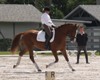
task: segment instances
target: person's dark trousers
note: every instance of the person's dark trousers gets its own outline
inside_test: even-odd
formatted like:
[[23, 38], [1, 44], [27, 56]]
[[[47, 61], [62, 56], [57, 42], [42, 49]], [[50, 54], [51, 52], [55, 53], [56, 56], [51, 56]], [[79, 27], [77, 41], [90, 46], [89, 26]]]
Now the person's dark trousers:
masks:
[[86, 46], [78, 46], [78, 50], [77, 57], [77, 63], [76, 61], [77, 65], [79, 63], [80, 53], [81, 55], [81, 50], [83, 50], [85, 54], [86, 63], [90, 63], [88, 61], [88, 57], [87, 50]]
[[50, 42], [51, 34], [51, 30], [49, 26], [48, 28], [48, 26], [44, 24], [43, 26], [46, 33], [46, 37], [45, 35], [46, 39], [45, 44], [45, 49], [50, 49]]

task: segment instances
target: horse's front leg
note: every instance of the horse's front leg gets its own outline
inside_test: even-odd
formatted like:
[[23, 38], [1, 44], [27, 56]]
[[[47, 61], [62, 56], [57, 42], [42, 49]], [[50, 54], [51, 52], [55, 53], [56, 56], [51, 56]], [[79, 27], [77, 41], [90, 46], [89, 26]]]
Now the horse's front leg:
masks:
[[55, 61], [50, 63], [51, 64], [46, 65], [46, 69], [47, 68], [53, 65], [58, 62], [59, 59], [58, 58], [57, 51], [52, 51], [55, 58]]
[[35, 62], [33, 54], [34, 54], [33, 51], [31, 51], [29, 52], [31, 61], [33, 62], [35, 66], [39, 73], [40, 71], [41, 73], [41, 70], [36, 62]]
[[69, 61], [69, 59], [65, 49], [60, 51], [62, 52], [62, 53], [65, 58], [65, 59], [67, 62], [69, 66], [69, 68], [73, 69], [71, 70], [74, 71], [75, 71], [75, 68], [74, 70]]

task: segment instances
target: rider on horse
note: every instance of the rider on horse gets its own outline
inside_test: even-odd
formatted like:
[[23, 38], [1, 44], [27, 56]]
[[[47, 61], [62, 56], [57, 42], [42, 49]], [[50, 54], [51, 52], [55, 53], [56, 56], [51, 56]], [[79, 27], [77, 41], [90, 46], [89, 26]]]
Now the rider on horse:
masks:
[[46, 39], [45, 45], [45, 49], [50, 49], [50, 46], [47, 45], [51, 45], [49, 43], [50, 41], [50, 39], [52, 35], [51, 34], [52, 28], [55, 28], [55, 26], [52, 21], [49, 15], [50, 11], [50, 8], [46, 7], [43, 9], [43, 13], [41, 17], [41, 21], [43, 26], [44, 31], [45, 31], [47, 36], [48, 36]]

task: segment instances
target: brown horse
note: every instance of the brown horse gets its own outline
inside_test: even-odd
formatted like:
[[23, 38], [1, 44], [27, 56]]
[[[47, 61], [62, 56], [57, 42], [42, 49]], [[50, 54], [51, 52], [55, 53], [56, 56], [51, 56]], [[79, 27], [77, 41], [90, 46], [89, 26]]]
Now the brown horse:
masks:
[[[30, 30], [22, 33], [18, 33], [20, 34], [16, 35], [13, 41], [11, 48], [11, 52], [14, 53], [18, 48], [20, 49], [18, 61], [17, 61], [16, 65], [13, 66], [13, 68], [17, 67], [19, 64], [22, 56], [28, 51], [29, 51], [30, 58], [31, 60], [34, 64], [38, 71], [42, 71], [41, 70], [38, 65], [35, 61], [33, 54], [34, 54], [33, 51], [34, 48], [36, 47], [40, 49], [45, 50], [45, 42], [40, 42], [36, 40], [37, 34], [39, 31], [35, 30]], [[74, 40], [76, 33], [77, 28], [78, 30], [78, 26], [75, 24], [66, 24], [62, 25], [55, 29], [55, 38], [53, 42], [51, 43], [50, 44], [52, 53], [53, 53], [55, 60], [54, 62], [53, 62], [46, 66], [48, 67], [54, 64], [55, 63], [57, 63], [59, 59], [58, 60], [57, 51], [60, 50], [65, 58], [65, 59], [68, 63], [69, 66], [72, 70], [73, 72], [74, 70], [71, 65], [69, 61], [68, 56], [66, 52], [66, 37], [68, 34], [72, 41], [73, 40]]]

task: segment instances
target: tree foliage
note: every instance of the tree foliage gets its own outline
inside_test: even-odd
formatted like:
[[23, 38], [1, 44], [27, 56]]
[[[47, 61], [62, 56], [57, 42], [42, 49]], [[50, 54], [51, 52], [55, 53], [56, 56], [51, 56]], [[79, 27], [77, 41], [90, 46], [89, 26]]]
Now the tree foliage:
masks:
[[51, 17], [54, 18], [63, 18], [64, 17], [63, 12], [56, 7], [55, 7], [51, 1], [52, 0], [40, 0], [42, 1], [38, 0], [35, 0], [35, 7], [38, 8], [42, 13], [42, 9], [46, 6], [50, 7], [51, 9]]
[[52, 0], [53, 3], [55, 7], [56, 7], [63, 12], [64, 15], [66, 15], [73, 9], [79, 5], [88, 4], [95, 4], [96, 2], [96, 0]]
[[30, 4], [34, 5], [34, 1], [36, 0], [7, 0], [7, 2], [5, 3], [10, 4]]
[[97, 0], [68, 0], [68, 9], [69, 9], [67, 13], [68, 13], [73, 9], [79, 5], [87, 5], [92, 4], [90, 5], [97, 3], [95, 1]]
[[7, 2], [7, 0], [0, 0], [0, 4], [3, 4]]
[[59, 10], [59, 9], [55, 7], [51, 7], [51, 18], [58, 19], [60, 19], [64, 17], [64, 16], [63, 12]]
[[34, 3], [35, 3], [35, 7], [39, 9], [41, 12], [42, 10], [45, 6], [51, 7], [51, 0], [35, 0]]

